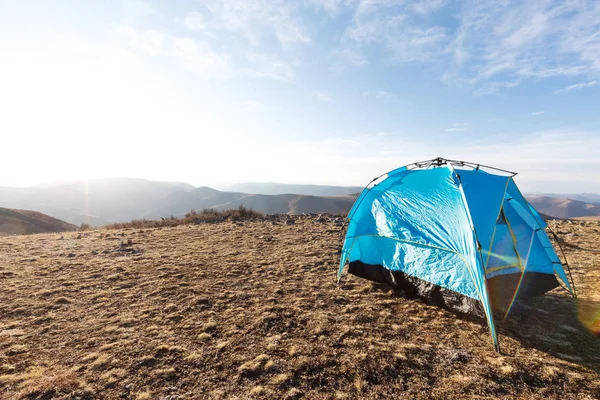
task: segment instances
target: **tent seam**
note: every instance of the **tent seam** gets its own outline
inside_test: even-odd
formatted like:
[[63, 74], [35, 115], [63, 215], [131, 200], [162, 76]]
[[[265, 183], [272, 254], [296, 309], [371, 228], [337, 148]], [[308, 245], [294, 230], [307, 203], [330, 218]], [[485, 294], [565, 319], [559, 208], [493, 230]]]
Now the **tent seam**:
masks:
[[[484, 272], [485, 270], [486, 272], [489, 261], [494, 239], [495, 239], [496, 229], [497, 224], [494, 224], [494, 229], [488, 249], [488, 254], [485, 263], [484, 268]], [[504, 205], [505, 199], [506, 194], [511, 177], [508, 177], [507, 181], [506, 182], [504, 192], [502, 196], [502, 200], [497, 214], [496, 221], [497, 221], [500, 216], [501, 213]]]
[[[478, 289], [482, 303], [487, 301], [490, 312], [485, 312], [488, 323], [495, 348], [498, 352], [500, 351], [498, 341], [495, 324], [493, 317], [493, 313], [491, 309], [490, 296], [487, 284], [487, 280], [483, 263], [483, 257], [481, 251], [481, 247], [471, 215], [463, 188], [462, 182], [457, 172], [452, 166], [447, 164], [447, 166], [452, 172], [458, 176], [458, 186], [463, 202], [463, 206], [471, 226], [472, 235], [476, 245], [476, 251], [480, 259], [482, 270], [483, 281], [485, 292], [485, 297]], [[475, 280], [473, 285], [477, 288]], [[484, 311], [486, 308], [484, 304]]]

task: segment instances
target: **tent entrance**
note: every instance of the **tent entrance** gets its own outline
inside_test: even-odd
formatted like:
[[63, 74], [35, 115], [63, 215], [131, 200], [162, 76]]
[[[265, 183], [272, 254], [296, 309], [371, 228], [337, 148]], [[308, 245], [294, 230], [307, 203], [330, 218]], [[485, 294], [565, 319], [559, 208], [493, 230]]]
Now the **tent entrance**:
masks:
[[378, 283], [387, 284], [403, 291], [407, 297], [417, 297], [422, 299], [428, 304], [434, 305], [460, 313], [476, 315], [481, 318], [485, 318], [485, 314], [480, 301], [424, 280], [407, 274], [401, 271], [392, 271], [380, 265], [369, 264], [358, 261], [353, 261], [349, 263], [348, 273], [358, 277], [370, 280]]

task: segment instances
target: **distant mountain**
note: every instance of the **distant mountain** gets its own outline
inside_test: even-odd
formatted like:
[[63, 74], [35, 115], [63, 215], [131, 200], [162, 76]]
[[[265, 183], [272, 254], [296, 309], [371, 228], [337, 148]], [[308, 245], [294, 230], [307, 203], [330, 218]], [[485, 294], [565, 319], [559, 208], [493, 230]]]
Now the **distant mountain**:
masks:
[[[157, 219], [161, 217], [182, 216], [192, 209], [199, 211], [206, 208], [225, 209], [238, 207], [242, 205], [264, 213], [347, 213], [363, 188], [350, 186], [294, 185], [271, 183], [245, 183], [231, 186], [229, 192], [206, 187], [194, 187], [186, 183], [162, 182], [128, 178], [119, 178], [55, 183], [25, 188], [0, 187], [0, 208], [33, 210], [75, 225], [86, 223], [96, 227], [115, 222], [124, 222], [136, 219]], [[568, 218], [600, 216], [600, 204], [550, 196], [531, 196], [526, 196], [537, 210], [550, 218]], [[588, 198], [594, 198], [589, 194], [584, 194]]]
[[[28, 188], [0, 188], [0, 207], [35, 210], [76, 225], [84, 223], [94, 226], [100, 226], [115, 222], [124, 222], [136, 219], [157, 219], [161, 217], [182, 216], [192, 209], [199, 210], [210, 208], [220, 209], [237, 208], [242, 205], [264, 213], [344, 213], [350, 209], [357, 195], [344, 194], [352, 191], [352, 188], [314, 186], [311, 190], [323, 193], [343, 193], [343, 195], [318, 196], [298, 194], [285, 194], [271, 195], [221, 191], [206, 187], [195, 187], [184, 183], [158, 182], [139, 179], [119, 178], [46, 184]], [[274, 185], [271, 190], [284, 187], [293, 188], [297, 185]], [[302, 185], [305, 192], [312, 185]]]
[[600, 193], [574, 193], [570, 194], [560, 193], [538, 193], [529, 193], [524, 195], [528, 198], [541, 197], [547, 197], [567, 199], [575, 200], [587, 203], [593, 203], [600, 206]]
[[206, 187], [201, 187], [185, 193], [174, 193], [165, 200], [165, 205], [149, 214], [148, 218], [154, 218], [169, 216], [182, 216], [192, 209], [199, 210], [210, 208], [221, 210], [233, 208], [237, 208], [242, 205], [263, 213], [288, 213], [292, 214], [305, 213], [343, 213], [348, 212], [355, 200], [357, 195], [331, 196], [312, 196], [293, 194], [265, 195], [259, 194], [251, 194], [239, 192], [225, 192]]
[[600, 216], [600, 204], [588, 203], [567, 198], [559, 198], [547, 196], [528, 196], [527, 199], [534, 207], [539, 212], [552, 217], [563, 218], [568, 219], [568, 218]]
[[125, 178], [103, 179], [48, 184], [26, 188], [0, 188], [0, 207], [28, 209], [44, 213], [73, 224], [78, 225], [85, 223], [95, 226], [103, 225], [110, 222], [122, 222], [143, 217], [160, 207], [164, 205], [164, 199], [177, 192], [186, 193], [192, 185], [166, 182], [157, 182], [140, 179]]
[[272, 183], [239, 183], [225, 188], [226, 191], [241, 192], [251, 194], [276, 195], [283, 194], [292, 194], [316, 196], [336, 196], [354, 194], [360, 193], [365, 187], [351, 186], [337, 186], [315, 185], [288, 184]]
[[35, 211], [0, 208], [0, 235], [23, 234], [72, 231], [77, 230], [76, 226]]

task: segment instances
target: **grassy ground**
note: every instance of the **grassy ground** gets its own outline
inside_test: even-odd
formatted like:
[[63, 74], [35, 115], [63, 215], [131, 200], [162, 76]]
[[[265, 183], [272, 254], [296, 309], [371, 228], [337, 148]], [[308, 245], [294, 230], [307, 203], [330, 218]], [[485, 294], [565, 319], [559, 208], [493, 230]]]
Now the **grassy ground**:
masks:
[[596, 222], [558, 223], [553, 225], [566, 244], [580, 298], [577, 303], [558, 289], [518, 309], [500, 329], [503, 354], [495, 354], [485, 323], [402, 297], [386, 287], [349, 276], [340, 288], [335, 283], [335, 254], [340, 228], [334, 219], [309, 217], [286, 224], [285, 220], [232, 222], [145, 229], [97, 230], [77, 233], [0, 237], [0, 399], [39, 398], [161, 399], [338, 398], [526, 398], [589, 399], [600, 398], [600, 340], [585, 328], [593, 325], [592, 315], [600, 306], [600, 224]]

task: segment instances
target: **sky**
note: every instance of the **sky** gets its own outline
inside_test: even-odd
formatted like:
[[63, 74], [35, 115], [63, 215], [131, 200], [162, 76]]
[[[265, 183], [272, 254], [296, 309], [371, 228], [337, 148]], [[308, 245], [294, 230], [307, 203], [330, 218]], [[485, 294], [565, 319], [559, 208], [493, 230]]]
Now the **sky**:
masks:
[[595, 0], [540, 1], [428, 0], [194, 0], [168, 1], [136, 0], [77, 1], [0, 0], [0, 186], [24, 186], [60, 180], [129, 177], [187, 182], [196, 185], [218, 185], [247, 181], [365, 186], [374, 177], [402, 165], [439, 156], [482, 163], [518, 172], [517, 182], [525, 192], [600, 192], [600, 2]]

